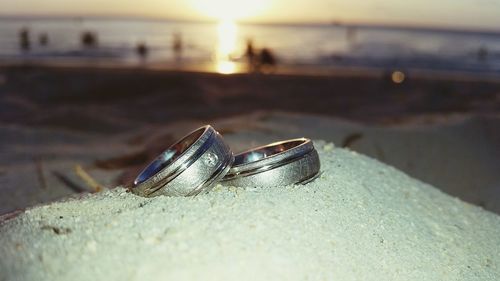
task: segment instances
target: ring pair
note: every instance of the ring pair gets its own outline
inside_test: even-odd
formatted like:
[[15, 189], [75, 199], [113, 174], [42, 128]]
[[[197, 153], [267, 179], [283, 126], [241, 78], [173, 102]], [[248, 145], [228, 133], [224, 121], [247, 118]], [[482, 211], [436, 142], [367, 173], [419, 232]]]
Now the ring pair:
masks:
[[311, 180], [319, 173], [320, 163], [318, 155], [311, 140], [303, 138], [282, 141], [259, 147], [234, 155], [219, 133], [211, 125], [206, 125], [190, 133], [164, 151], [139, 174], [133, 183], [132, 192], [140, 196], [151, 197], [160, 195], [177, 196], [190, 196], [209, 191], [215, 183], [220, 182], [226, 185], [237, 186], [253, 186], [268, 187], [301, 183]]

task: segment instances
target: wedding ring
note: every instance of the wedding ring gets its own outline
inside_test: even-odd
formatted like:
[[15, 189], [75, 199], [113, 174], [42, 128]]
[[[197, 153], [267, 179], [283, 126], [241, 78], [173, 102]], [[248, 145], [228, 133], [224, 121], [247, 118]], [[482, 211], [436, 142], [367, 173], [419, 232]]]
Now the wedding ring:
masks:
[[177, 196], [190, 196], [209, 191], [215, 182], [219, 181], [229, 170], [234, 160], [234, 157], [230, 149], [223, 140], [221, 135], [210, 126], [207, 125], [192, 132], [170, 147], [161, 154], [152, 162], [138, 175], [133, 184], [132, 192], [138, 195], [146, 197], [151, 197], [160, 195]]
[[226, 185], [246, 187], [246, 186], [261, 187], [283, 186], [307, 182], [313, 179], [318, 175], [320, 168], [320, 162], [318, 154], [311, 140], [304, 138], [300, 138], [270, 144], [249, 150], [236, 155], [233, 165], [229, 171], [223, 179], [223, 184]]

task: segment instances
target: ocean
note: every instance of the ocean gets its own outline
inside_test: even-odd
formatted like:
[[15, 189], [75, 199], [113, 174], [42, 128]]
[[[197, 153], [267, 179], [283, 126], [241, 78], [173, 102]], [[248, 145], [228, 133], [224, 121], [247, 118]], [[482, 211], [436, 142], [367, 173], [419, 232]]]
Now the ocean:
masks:
[[[142, 63], [171, 65], [186, 64], [217, 64], [217, 71], [231, 73], [231, 64], [245, 62], [244, 54], [249, 40], [257, 54], [263, 47], [271, 50], [279, 65], [298, 67], [362, 67], [405, 70], [414, 69], [500, 74], [500, 33], [415, 28], [342, 25], [283, 25], [237, 24], [231, 22], [215, 23], [204, 23], [171, 21], [120, 19], [60, 19], [4, 18], [0, 20], [0, 62], [26, 62], [47, 61], [51, 62], [80, 61], [111, 62], [117, 64], [131, 64]], [[97, 43], [92, 47], [83, 47], [81, 38], [84, 31], [92, 31]], [[137, 51], [141, 43], [148, 53], [142, 58]], [[24, 49], [19, 35], [23, 28], [28, 32], [24, 34]]]

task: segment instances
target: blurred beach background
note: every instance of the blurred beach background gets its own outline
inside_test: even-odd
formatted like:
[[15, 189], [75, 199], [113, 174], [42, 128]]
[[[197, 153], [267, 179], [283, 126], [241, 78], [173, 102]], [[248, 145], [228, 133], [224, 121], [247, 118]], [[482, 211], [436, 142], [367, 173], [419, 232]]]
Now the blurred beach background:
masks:
[[[229, 20], [218, 22], [200, 22], [136, 19], [104, 18], [14, 18], [0, 18], [0, 59], [5, 62], [102, 63], [128, 66], [140, 63], [169, 69], [176, 68], [224, 73], [245, 72], [247, 42], [251, 41], [255, 47], [268, 48], [274, 51], [279, 59], [279, 67], [297, 72], [312, 71], [323, 72], [341, 67], [356, 68], [382, 68], [406, 70], [445, 71], [478, 74], [500, 74], [500, 32], [488, 30], [468, 30], [420, 27], [362, 25], [334, 23], [326, 24], [259, 24], [239, 23]], [[95, 33], [96, 41], [94, 48], [86, 48], [82, 42], [82, 35], [85, 31]], [[29, 47], [21, 48], [19, 34], [24, 29], [28, 34]], [[138, 52], [138, 45], [147, 46], [148, 52], [144, 58]]]
[[0, 196], [0, 214], [67, 196], [130, 183], [141, 168], [175, 140], [196, 127], [208, 123], [215, 124], [237, 151], [278, 139], [304, 136], [328, 141], [374, 157], [450, 194], [494, 212], [500, 213], [500, 43], [500, 1], [446, 1], [439, 3], [428, 1], [369, 1], [361, 3], [341, 0], [287, 1], [201, 1], [144, 1], [140, 6], [132, 1], [47, 1], [42, 4], [33, 0], [1, 3], [0, 18], [0, 190], [9, 196]]

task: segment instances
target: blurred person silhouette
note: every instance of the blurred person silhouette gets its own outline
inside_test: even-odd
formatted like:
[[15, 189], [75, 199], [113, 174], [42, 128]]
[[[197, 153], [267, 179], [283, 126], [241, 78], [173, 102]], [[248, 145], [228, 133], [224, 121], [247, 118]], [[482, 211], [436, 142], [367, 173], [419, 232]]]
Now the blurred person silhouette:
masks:
[[141, 61], [145, 61], [148, 55], [149, 51], [149, 49], [146, 43], [145, 42], [141, 42], [137, 44], [136, 48], [136, 52], [139, 57], [140, 57]]
[[29, 29], [26, 27], [24, 27], [20, 29], [18, 34], [19, 38], [19, 46], [22, 52], [27, 52], [31, 49], [30, 33]]
[[38, 42], [40, 46], [47, 46], [49, 43], [49, 38], [47, 33], [41, 33], [38, 38]]
[[173, 35], [172, 50], [174, 54], [176, 61], [180, 61], [182, 56], [183, 47], [183, 43], [181, 33], [177, 32], [176, 31]]
[[478, 61], [483, 62], [487, 61], [488, 55], [488, 49], [486, 47], [482, 46], [481, 45], [477, 51], [477, 57]]
[[273, 71], [277, 63], [274, 53], [268, 48], [263, 48], [260, 52], [258, 59], [259, 59], [258, 64], [259, 71], [265, 72], [269, 72]]
[[253, 44], [253, 41], [250, 37], [246, 42], [246, 47], [244, 56], [246, 57], [249, 70], [252, 71], [254, 71], [256, 66], [256, 62], [255, 60], [256, 56]]
[[84, 48], [88, 49], [92, 48], [96, 48], [98, 45], [98, 38], [96, 33], [91, 31], [83, 31], [81, 34], [81, 44]]

